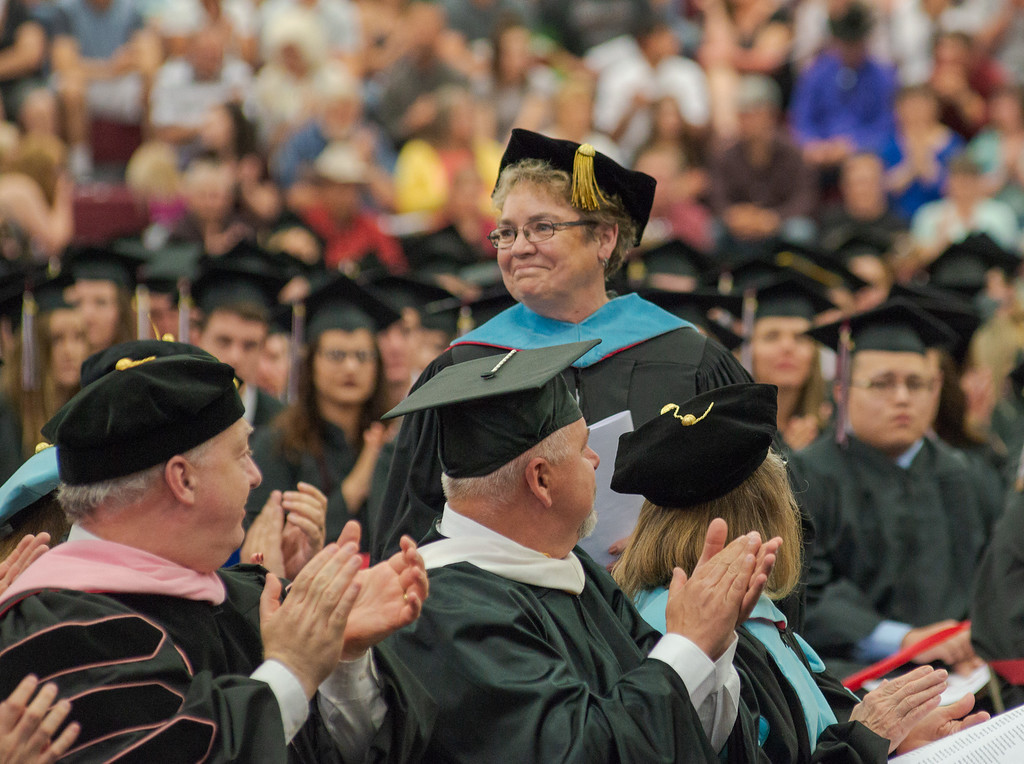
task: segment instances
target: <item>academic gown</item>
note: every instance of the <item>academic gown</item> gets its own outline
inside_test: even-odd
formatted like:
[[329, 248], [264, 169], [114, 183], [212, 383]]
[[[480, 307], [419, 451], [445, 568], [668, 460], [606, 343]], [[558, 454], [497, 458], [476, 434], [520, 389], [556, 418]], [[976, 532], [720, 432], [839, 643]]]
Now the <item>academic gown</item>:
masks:
[[826, 437], [792, 456], [790, 463], [797, 499], [814, 520], [815, 532], [807, 583], [807, 608], [803, 635], [824, 657], [849, 658], [856, 643], [869, 635], [884, 618], [920, 627], [945, 619], [963, 619], [970, 605], [970, 584], [985, 537], [986, 520], [981, 495], [960, 453], [942, 443], [926, 437], [908, 469], [903, 469], [887, 456], [852, 436], [844, 449]]
[[296, 490], [297, 483], [301, 481], [317, 486], [328, 498], [326, 522], [326, 540], [336, 540], [348, 519], [364, 520], [361, 513], [351, 513], [340, 491], [341, 483], [355, 465], [357, 456], [348, 443], [342, 429], [327, 422], [322, 422], [323, 434], [323, 453], [321, 459], [309, 453], [303, 453], [297, 462], [282, 451], [280, 430], [272, 426], [261, 429], [252, 436], [253, 459], [262, 473], [262, 483], [250, 492], [246, 507], [245, 527], [248, 528], [259, 513], [273, 490]]
[[[596, 338], [603, 341], [562, 374], [568, 386], [576, 396], [586, 422], [592, 424], [628, 408], [636, 428], [658, 415], [664, 403], [681, 403], [708, 390], [726, 385], [753, 381], [736, 359], [718, 342], [703, 335], [687, 323], [633, 294], [612, 300], [579, 325], [546, 319], [518, 303], [458, 341], [430, 364], [415, 383], [414, 390], [448, 366], [481, 357], [504, 354], [511, 348], [526, 349]], [[407, 414], [398, 435], [388, 481], [379, 516], [368, 518], [371, 537], [371, 558], [380, 560], [397, 551], [403, 533], [420, 540], [428, 531], [445, 503], [440, 483], [441, 469], [437, 454], [438, 424], [434, 410]]]
[[[286, 748], [280, 708], [269, 685], [248, 677], [264, 661], [259, 628], [259, 600], [265, 576], [262, 568], [247, 565], [217, 572], [226, 585], [227, 599], [220, 605], [157, 594], [104, 594], [49, 589], [8, 602], [0, 622], [0, 696], [6, 697], [29, 671], [59, 686], [59, 697], [73, 701], [69, 720], [81, 722], [82, 730], [65, 762], [118, 761], [176, 763], [196, 762], [327, 763], [342, 761], [314, 703], [310, 703], [310, 717]], [[366, 761], [417, 760], [434, 708], [417, 681], [385, 649], [374, 651], [390, 713], [374, 739]]]
[[263, 390], [257, 388], [256, 397], [256, 402], [254, 416], [251, 424], [255, 428], [269, 425], [280, 412], [285, 408], [285, 404], [280, 401]]
[[[441, 764], [448, 762], [645, 762], [717, 762], [680, 676], [666, 663], [646, 656], [661, 637], [643, 619], [607, 573], [578, 548], [573, 551], [582, 563], [587, 583], [579, 594], [517, 582], [481, 569], [466, 561], [430, 569], [431, 591], [418, 621], [387, 639], [400, 660], [430, 689], [439, 710], [423, 761]], [[757, 745], [752, 720], [742, 709], [728, 741], [726, 761], [745, 762]], [[445, 538], [432, 529], [422, 544]]]

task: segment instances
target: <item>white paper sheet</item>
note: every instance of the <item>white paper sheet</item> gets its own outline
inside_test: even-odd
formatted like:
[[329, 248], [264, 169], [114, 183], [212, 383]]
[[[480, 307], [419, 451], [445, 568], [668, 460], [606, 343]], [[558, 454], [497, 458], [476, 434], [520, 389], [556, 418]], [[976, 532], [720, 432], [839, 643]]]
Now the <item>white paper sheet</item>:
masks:
[[930, 744], [912, 752], [889, 760], [901, 764], [944, 764], [951, 761], [960, 764], [1019, 764], [1024, 761], [1024, 705], [980, 724]]
[[595, 530], [590, 537], [581, 541], [579, 545], [601, 565], [607, 565], [615, 559], [608, 551], [611, 544], [627, 536], [633, 531], [643, 500], [642, 496], [620, 494], [611, 490], [610, 485], [620, 435], [634, 430], [630, 412], [626, 410], [590, 425], [589, 445], [599, 456], [601, 461], [596, 472], [596, 491], [595, 508], [598, 514], [598, 520]]

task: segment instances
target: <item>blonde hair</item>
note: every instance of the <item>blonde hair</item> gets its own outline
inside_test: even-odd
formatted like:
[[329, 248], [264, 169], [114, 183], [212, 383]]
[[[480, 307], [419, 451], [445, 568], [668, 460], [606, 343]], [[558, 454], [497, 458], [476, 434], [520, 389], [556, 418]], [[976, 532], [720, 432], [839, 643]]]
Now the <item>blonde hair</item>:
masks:
[[55, 203], [57, 180], [65, 164], [66, 154], [65, 144], [58, 138], [54, 136], [38, 134], [31, 134], [23, 137], [18, 145], [5, 157], [4, 168], [7, 172], [20, 173], [29, 177], [37, 183], [42, 191], [48, 206], [52, 207]]
[[173, 146], [161, 141], [150, 141], [141, 145], [132, 155], [127, 164], [125, 172], [125, 182], [130, 189], [144, 197], [157, 197], [164, 198], [171, 197], [179, 193], [181, 188], [181, 176], [177, 166], [177, 159]]
[[[572, 206], [572, 179], [568, 172], [555, 168], [547, 160], [527, 158], [506, 167], [501, 173], [492, 195], [492, 200], [496, 209], [501, 210], [509, 193], [517, 184], [529, 184], [556, 199]], [[638, 227], [626, 210], [619, 196], [604, 191], [608, 204], [600, 209], [592, 211], [579, 210], [581, 216], [607, 226], [618, 226], [618, 237], [612, 252], [604, 265], [605, 278], [610, 277], [621, 267], [627, 253], [632, 249]], [[596, 231], [585, 227], [586, 235], [597, 237]]]
[[717, 516], [725, 519], [729, 527], [728, 541], [751, 531], [757, 531], [764, 541], [777, 536], [784, 539], [765, 590], [766, 595], [775, 600], [785, 597], [799, 582], [802, 554], [802, 535], [798, 508], [790, 487], [785, 462], [776, 451], [769, 451], [765, 460], [757, 470], [734, 490], [717, 499], [682, 509], [660, 507], [645, 500], [635, 529], [625, 550], [613, 569], [613, 578], [631, 599], [643, 591], [669, 585], [674, 567], [680, 567], [690, 575], [701, 556], [708, 524]]

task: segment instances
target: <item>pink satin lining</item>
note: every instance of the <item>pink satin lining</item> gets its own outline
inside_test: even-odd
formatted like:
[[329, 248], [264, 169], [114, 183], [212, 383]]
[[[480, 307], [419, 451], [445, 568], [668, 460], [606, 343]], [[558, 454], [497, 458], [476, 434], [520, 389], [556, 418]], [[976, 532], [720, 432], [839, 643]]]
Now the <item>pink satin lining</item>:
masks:
[[96, 539], [69, 541], [48, 551], [24, 571], [0, 597], [0, 604], [25, 593], [48, 589], [60, 589], [101, 593], [126, 593], [166, 595], [218, 605], [224, 602], [226, 595], [224, 583], [216, 573], [200, 573], [139, 549], [113, 542]]

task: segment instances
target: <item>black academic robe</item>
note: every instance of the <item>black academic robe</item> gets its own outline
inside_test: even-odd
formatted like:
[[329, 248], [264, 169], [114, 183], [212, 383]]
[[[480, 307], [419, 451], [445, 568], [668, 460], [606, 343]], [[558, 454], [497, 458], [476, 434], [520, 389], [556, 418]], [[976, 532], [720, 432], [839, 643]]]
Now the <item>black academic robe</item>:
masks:
[[285, 408], [285, 404], [261, 389], [257, 389], [254, 415], [251, 423], [254, 428], [261, 427], [269, 425], [280, 412]]
[[[612, 354], [597, 363], [582, 369], [571, 367], [562, 373], [569, 389], [575, 393], [585, 420], [592, 424], [628, 408], [636, 428], [657, 416], [665, 403], [684, 401], [716, 387], [752, 381], [747, 372], [724, 347], [688, 326], [670, 331]], [[397, 439], [385, 496], [378, 517], [367, 517], [371, 538], [371, 558], [380, 560], [398, 550], [401, 534], [409, 534], [415, 539], [423, 538], [443, 508], [444, 500], [440, 482], [441, 470], [437, 455], [438, 427], [435, 411], [429, 410], [411, 413], [405, 417]], [[448, 366], [481, 357], [507, 353], [505, 349], [480, 344], [464, 344], [449, 348], [427, 367], [414, 385], [414, 390]]]
[[851, 436], [845, 448], [824, 437], [794, 456], [790, 460], [797, 499], [814, 520], [815, 532], [808, 575], [806, 621], [801, 633], [822, 657], [850, 658], [855, 645], [885, 619], [922, 626], [946, 619], [964, 619], [970, 603], [970, 584], [985, 539], [987, 522], [980, 491], [961, 454], [943, 443], [927, 438], [908, 469], [903, 469], [886, 455]]
[[[889, 742], [858, 722], [849, 721], [850, 713], [857, 701], [829, 671], [811, 673], [836, 717], [837, 723], [827, 727], [819, 737], [812, 754], [800, 699], [763, 643], [750, 634], [743, 626], [737, 630], [739, 640], [734, 664], [741, 675], [741, 699], [751, 713], [767, 722], [768, 734], [761, 747], [762, 758], [774, 764], [823, 764], [828, 761], [837, 764], [856, 764], [887, 761]], [[807, 663], [788, 628], [783, 634], [783, 640]]]
[[1024, 493], [1014, 491], [1009, 497], [1005, 511], [995, 525], [990, 542], [978, 566], [971, 609], [972, 641], [979, 656], [987, 660], [1024, 660]]
[[[287, 747], [279, 707], [268, 685], [248, 677], [263, 661], [259, 624], [259, 598], [263, 588], [264, 570], [250, 565], [220, 571], [228, 596], [221, 606], [163, 595], [101, 594], [51, 589], [19, 598], [0, 617], [0, 696], [6, 697], [28, 672], [59, 685], [59, 697], [73, 701], [69, 719], [83, 725], [73, 750], [61, 761], [72, 762], [118, 761], [175, 763], [212, 762], [337, 762], [342, 760], [313, 702], [309, 719]], [[417, 760], [433, 714], [432, 704], [419, 685], [385, 649], [376, 653], [390, 714], [374, 740], [367, 761]]]
[[341, 428], [322, 421], [323, 453], [319, 458], [310, 453], [303, 453], [298, 460], [284, 453], [281, 444], [281, 432], [275, 427], [266, 427], [252, 436], [253, 459], [262, 473], [261, 485], [250, 492], [246, 507], [246, 529], [259, 513], [273, 490], [295, 490], [298, 482], [306, 482], [316, 486], [328, 497], [326, 524], [326, 540], [336, 540], [348, 519], [363, 519], [359, 512], [351, 513], [340, 491], [341, 483], [356, 464], [357, 455], [349, 445]]
[[[606, 572], [578, 548], [587, 583], [580, 595], [512, 581], [463, 561], [430, 570], [431, 590], [419, 620], [386, 640], [408, 669], [415, 673], [437, 701], [438, 716], [423, 760], [438, 764], [446, 762], [645, 762], [717, 762], [681, 679], [667, 663], [646, 657], [661, 635], [650, 627]], [[742, 713], [729, 740], [730, 761], [746, 761], [756, 748], [749, 717]], [[432, 530], [423, 543], [443, 538]]]

